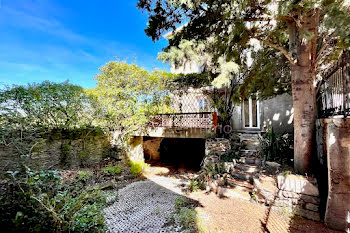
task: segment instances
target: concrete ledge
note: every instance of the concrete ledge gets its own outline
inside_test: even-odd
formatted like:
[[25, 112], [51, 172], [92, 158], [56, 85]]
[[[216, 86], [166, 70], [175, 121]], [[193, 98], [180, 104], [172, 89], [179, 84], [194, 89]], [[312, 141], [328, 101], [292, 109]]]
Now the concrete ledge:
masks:
[[324, 154], [327, 160], [328, 176], [328, 196], [326, 208], [325, 219], [324, 219], [327, 226], [334, 229], [339, 230], [346, 231], [350, 229], [350, 118], [331, 118], [329, 119], [321, 119], [317, 122], [322, 133]]
[[283, 176], [285, 175], [278, 175], [277, 178], [278, 188], [282, 190], [291, 192], [299, 194], [303, 194], [311, 196], [315, 196], [317, 197], [319, 196], [319, 192], [318, 187], [306, 179], [305, 177], [296, 175], [289, 175]]

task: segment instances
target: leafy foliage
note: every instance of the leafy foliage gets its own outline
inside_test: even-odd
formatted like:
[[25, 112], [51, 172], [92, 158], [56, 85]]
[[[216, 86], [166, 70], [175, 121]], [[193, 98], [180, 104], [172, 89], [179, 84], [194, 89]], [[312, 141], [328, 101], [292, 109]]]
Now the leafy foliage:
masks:
[[186, 232], [200, 232], [198, 228], [199, 223], [199, 219], [196, 209], [195, 211], [196, 204], [191, 200], [185, 197], [181, 196], [175, 200], [175, 212], [174, 214], [170, 216], [170, 220], [174, 222], [178, 225], [181, 226], [183, 231]]
[[115, 130], [119, 130], [123, 134], [127, 135], [141, 128], [147, 123], [149, 118], [155, 114], [167, 108], [169, 104], [168, 91], [166, 87], [167, 83], [173, 76], [163, 71], [156, 71], [150, 72], [143, 69], [134, 64], [129, 65], [125, 62], [110, 62], [100, 68], [100, 73], [95, 78], [97, 82], [97, 87], [88, 91], [94, 106], [98, 109], [100, 124], [107, 125]]
[[2, 127], [9, 126], [20, 129], [28, 127], [37, 127], [49, 129], [56, 128], [76, 128], [85, 125], [89, 125], [91, 120], [87, 118], [88, 98], [85, 94], [83, 88], [79, 86], [71, 84], [67, 82], [61, 83], [54, 83], [47, 81], [37, 84], [29, 84], [26, 86], [19, 86], [7, 87], [4, 89], [0, 90], [0, 108], [1, 112], [0, 125]]
[[190, 181], [188, 189], [190, 192], [194, 192], [199, 190], [203, 190], [205, 189], [205, 185], [203, 180], [198, 178], [196, 179], [194, 179]]
[[119, 165], [113, 165], [115, 166], [108, 165], [107, 167], [103, 168], [103, 170], [104, 174], [109, 175], [120, 175], [122, 171], [122, 167]]
[[274, 132], [273, 128], [271, 128], [264, 134], [260, 138], [261, 149], [261, 153], [264, 158], [265, 161], [277, 161], [281, 163], [290, 163], [292, 158], [293, 158], [293, 139], [292, 135], [288, 134], [278, 135]]
[[0, 196], [1, 223], [5, 228], [5, 232], [20, 232], [18, 231], [30, 232], [34, 231], [39, 232], [102, 232], [104, 228], [103, 219], [101, 212], [102, 207], [106, 205], [106, 194], [102, 193], [98, 188], [84, 188], [85, 183], [91, 174], [88, 172], [80, 172], [76, 180], [71, 181], [67, 183], [63, 183], [59, 172], [53, 170], [35, 171], [28, 168], [22, 171], [7, 172], [9, 179], [7, 188], [3, 188], [1, 198]]
[[85, 182], [89, 180], [93, 175], [93, 172], [89, 171], [80, 171], [76, 174], [78, 175], [78, 180], [84, 181]]
[[54, 83], [47, 81], [37, 84], [29, 84], [25, 86], [17, 86], [7, 87], [0, 90], [0, 136], [0, 145], [11, 147], [16, 149], [14, 154], [29, 158], [36, 154], [40, 154], [46, 142], [48, 132], [71, 131], [91, 127], [95, 118], [94, 109], [91, 107], [89, 99], [82, 87], [71, 84], [67, 82], [59, 83]]
[[[203, 50], [213, 56], [212, 63], [218, 64], [223, 74], [218, 81], [214, 80], [216, 84], [224, 85], [233, 84], [229, 80], [237, 79], [234, 74], [234, 66], [238, 65], [241, 80], [245, 80], [245, 84], [241, 86], [239, 92], [243, 94], [258, 90], [264, 92], [265, 88], [269, 89], [264, 95], [278, 92], [280, 88], [271, 87], [271, 84], [283, 84], [283, 80], [275, 82], [267, 75], [263, 75], [267, 70], [269, 75], [274, 71], [278, 71], [276, 65], [284, 64], [282, 57], [286, 60], [291, 72], [291, 85], [293, 90], [294, 126], [296, 132], [310, 132], [306, 134], [295, 134], [295, 169], [301, 173], [307, 172], [312, 148], [312, 137], [314, 129], [317, 85], [321, 83], [323, 71], [345, 49], [350, 47], [350, 6], [347, 0], [288, 0], [284, 1], [270, 0], [265, 1], [255, 0], [220, 0], [216, 1], [202, 0], [139, 0], [138, 7], [143, 10], [149, 12], [149, 21], [145, 30], [146, 34], [154, 40], [158, 40], [161, 34], [169, 30], [175, 30], [170, 36], [168, 49], [173, 46], [178, 47], [183, 40], [193, 40], [205, 44]], [[258, 56], [252, 57], [252, 53], [263, 49], [262, 48], [274, 49], [277, 54], [272, 61], [266, 60], [265, 56]], [[257, 65], [252, 66], [253, 57]], [[229, 68], [229, 72], [225, 72], [225, 67]], [[289, 82], [286, 76], [281, 78]], [[231, 77], [224, 73], [231, 73]], [[255, 74], [261, 74], [256, 78]], [[281, 75], [280, 71], [275, 73]]]
[[130, 170], [133, 176], [136, 177], [140, 175], [141, 175], [141, 174], [149, 165], [144, 162], [145, 161], [139, 160], [141, 161], [129, 161], [128, 164], [130, 168]]

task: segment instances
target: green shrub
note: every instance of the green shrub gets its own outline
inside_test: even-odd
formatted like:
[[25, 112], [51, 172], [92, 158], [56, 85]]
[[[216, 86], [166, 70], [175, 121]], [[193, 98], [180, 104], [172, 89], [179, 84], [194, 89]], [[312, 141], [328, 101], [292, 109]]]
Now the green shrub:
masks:
[[103, 218], [101, 211], [106, 204], [106, 194], [102, 192], [97, 188], [86, 188], [84, 180], [89, 179], [93, 172], [80, 171], [78, 175], [78, 179], [62, 184], [62, 178], [58, 171], [34, 171], [28, 168], [22, 171], [7, 172], [7, 176], [9, 180], [6, 186], [2, 189], [3, 195], [0, 196], [0, 223], [3, 227], [4, 232], [100, 232], [104, 231]]
[[194, 208], [195, 208], [193, 202], [189, 199], [183, 196], [179, 196], [175, 201], [175, 212], [172, 216], [172, 221], [183, 227], [183, 230], [191, 232], [198, 232], [197, 225], [197, 223], [199, 220], [197, 216], [197, 213]]
[[182, 208], [179, 213], [179, 221], [182, 226], [186, 229], [191, 229], [196, 228], [197, 218], [197, 213], [195, 210], [187, 208]]
[[293, 146], [294, 142], [293, 139], [293, 135], [287, 133], [282, 135], [277, 135], [273, 129], [274, 128], [270, 128], [266, 133], [261, 136], [260, 135], [261, 152], [260, 152], [262, 156], [263, 156], [265, 161], [277, 161], [281, 163], [285, 163], [286, 162], [288, 163], [292, 161], [293, 157]]
[[186, 207], [190, 204], [188, 199], [185, 197], [182, 196], [178, 197], [175, 201], [175, 208], [178, 212], [181, 208]]
[[122, 167], [120, 165], [116, 165], [112, 166], [110, 165], [104, 168], [103, 169], [103, 173], [106, 175], [120, 175], [122, 171]]
[[93, 176], [93, 172], [91, 171], [79, 171], [78, 174], [78, 179], [83, 181], [87, 181], [88, 180]]
[[71, 147], [71, 146], [67, 144], [62, 144], [61, 148], [60, 161], [62, 165], [67, 165], [69, 162], [70, 156], [71, 158], [69, 151], [70, 153]]
[[130, 166], [130, 170], [133, 176], [136, 177], [140, 175], [141, 175], [142, 172], [148, 167], [150, 166], [143, 161], [141, 160], [138, 161], [129, 161], [128, 164]]
[[188, 191], [194, 192], [199, 190], [203, 190], [205, 188], [204, 181], [200, 179], [194, 179], [190, 181], [188, 189], [190, 190]]
[[217, 174], [221, 174], [225, 172], [224, 164], [219, 162], [217, 163], [209, 163], [205, 166], [203, 167], [202, 172], [203, 175], [211, 177], [212, 176]]

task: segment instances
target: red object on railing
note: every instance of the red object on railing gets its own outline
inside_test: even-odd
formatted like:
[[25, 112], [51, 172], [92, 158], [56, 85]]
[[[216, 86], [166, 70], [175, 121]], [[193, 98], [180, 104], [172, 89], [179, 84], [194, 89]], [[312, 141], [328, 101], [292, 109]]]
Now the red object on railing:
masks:
[[213, 123], [214, 127], [217, 127], [218, 123], [217, 114], [215, 111], [213, 114]]

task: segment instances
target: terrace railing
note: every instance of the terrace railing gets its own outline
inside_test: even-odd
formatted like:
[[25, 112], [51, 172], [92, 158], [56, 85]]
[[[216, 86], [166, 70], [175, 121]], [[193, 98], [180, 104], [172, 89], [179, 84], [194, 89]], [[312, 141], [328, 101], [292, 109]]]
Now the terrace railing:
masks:
[[322, 82], [319, 87], [319, 90], [317, 94], [318, 116], [320, 118], [326, 118], [334, 116], [343, 116], [345, 117], [350, 116], [350, 51], [345, 51], [339, 61], [335, 64], [324, 73]]
[[200, 112], [196, 113], [179, 113], [161, 114], [157, 115], [149, 122], [149, 126], [152, 127], [178, 128], [212, 128], [217, 126], [217, 116], [216, 112]]

